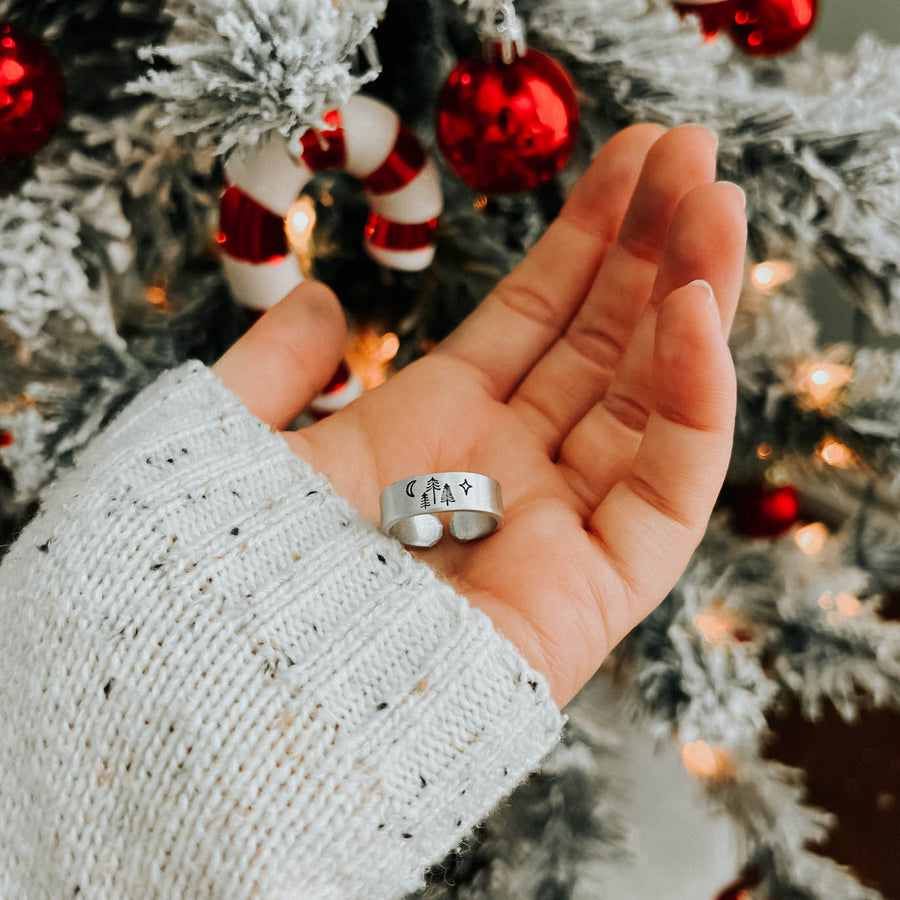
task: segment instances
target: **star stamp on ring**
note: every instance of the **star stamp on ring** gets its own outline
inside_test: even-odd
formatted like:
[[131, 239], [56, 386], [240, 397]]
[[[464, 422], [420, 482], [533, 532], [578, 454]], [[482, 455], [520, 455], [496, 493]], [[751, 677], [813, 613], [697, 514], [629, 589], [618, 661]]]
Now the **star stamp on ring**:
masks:
[[502, 527], [504, 517], [500, 484], [490, 476], [469, 472], [439, 472], [401, 479], [386, 487], [381, 494], [381, 531], [407, 546], [423, 548], [433, 547], [443, 537], [443, 524], [436, 513], [450, 513], [450, 535], [461, 541], [470, 541], [485, 537]]

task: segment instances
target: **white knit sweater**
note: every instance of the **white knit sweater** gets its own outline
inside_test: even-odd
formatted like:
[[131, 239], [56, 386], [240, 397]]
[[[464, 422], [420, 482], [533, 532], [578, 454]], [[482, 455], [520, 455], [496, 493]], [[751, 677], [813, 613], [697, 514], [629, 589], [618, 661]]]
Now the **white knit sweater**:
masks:
[[0, 564], [0, 897], [4, 900], [140, 898], [393, 899], [422, 885], [425, 867], [439, 860], [541, 761], [558, 740], [562, 719], [545, 682], [479, 612], [395, 542], [381, 535], [200, 363], [193, 360], [165, 374], [138, 395], [47, 492], [43, 506]]

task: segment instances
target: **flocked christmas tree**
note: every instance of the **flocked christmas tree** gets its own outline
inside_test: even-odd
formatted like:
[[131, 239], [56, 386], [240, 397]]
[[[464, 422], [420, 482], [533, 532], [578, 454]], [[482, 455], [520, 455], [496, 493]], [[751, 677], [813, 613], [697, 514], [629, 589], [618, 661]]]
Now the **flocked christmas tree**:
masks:
[[[815, 849], [834, 822], [806, 801], [802, 772], [773, 759], [767, 749], [772, 726], [786, 709], [813, 723], [832, 707], [848, 721], [874, 707], [900, 707], [900, 630], [883, 612], [900, 585], [900, 355], [892, 338], [900, 332], [900, 50], [865, 36], [848, 56], [826, 55], [807, 44], [787, 55], [812, 27], [817, 3], [756, 0], [670, 4], [664, 0], [522, 0], [516, 7], [529, 45], [482, 63], [478, 26], [506, 27], [509, 4], [434, 0], [0, 0], [0, 537], [7, 543], [32, 514], [52, 477], [145, 383], [190, 356], [212, 363], [291, 283], [312, 272], [338, 292], [355, 326], [346, 364], [312, 413], [320, 416], [423, 352], [456, 324], [541, 234], [598, 143], [633, 121], [702, 122], [718, 131], [720, 175], [747, 190], [750, 248], [744, 292], [732, 339], [740, 386], [733, 468], [707, 536], [673, 594], [613, 655], [618, 704], [637, 713], [643, 729], [676, 743], [685, 767], [729, 813], [746, 838], [742, 890], [772, 900], [887, 897]], [[595, 864], [616, 865], [630, 825], [614, 786], [623, 750], [595, 720], [592, 703], [580, 697], [571, 706], [567, 737], [548, 763], [462, 850], [433, 871], [428, 897], [604, 897]], [[548, 145], [491, 147], [485, 119], [510, 113], [466, 98], [463, 86], [503, 74], [546, 79], [556, 117]], [[854, 316], [853, 341], [834, 343], [818, 326], [823, 272]], [[340, 133], [355, 128], [371, 136], [368, 149], [386, 162], [361, 185]], [[258, 176], [261, 152], [282, 175], [274, 201]], [[417, 178], [424, 185], [410, 209], [383, 199]], [[288, 152], [305, 160], [311, 181], [285, 165]], [[699, 28], [733, 38], [702, 43]]]

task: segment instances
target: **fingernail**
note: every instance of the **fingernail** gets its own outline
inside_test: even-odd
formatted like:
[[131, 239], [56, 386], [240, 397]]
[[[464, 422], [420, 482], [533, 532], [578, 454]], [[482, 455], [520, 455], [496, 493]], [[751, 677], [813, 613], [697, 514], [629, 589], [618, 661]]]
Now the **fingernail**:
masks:
[[715, 302], [713, 289], [707, 281], [700, 279], [690, 282], [690, 285], [704, 288], [707, 294], [706, 299], [711, 305]]
[[746, 210], [747, 199], [745, 191], [740, 186], [733, 182], [729, 181], [723, 181], [722, 184], [726, 184], [731, 186], [739, 192], [742, 200], [743, 209]]

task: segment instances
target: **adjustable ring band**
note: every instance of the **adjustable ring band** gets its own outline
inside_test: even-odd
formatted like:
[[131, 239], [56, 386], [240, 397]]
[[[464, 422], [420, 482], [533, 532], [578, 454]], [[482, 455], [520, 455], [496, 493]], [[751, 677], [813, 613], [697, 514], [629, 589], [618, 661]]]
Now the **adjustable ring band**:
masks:
[[434, 546], [443, 536], [443, 525], [435, 513], [450, 512], [450, 532], [459, 541], [470, 541], [486, 536], [501, 528], [504, 519], [500, 485], [495, 479], [482, 474], [467, 472], [440, 472], [398, 480], [384, 489], [381, 494], [381, 531], [408, 546], [425, 548]]

